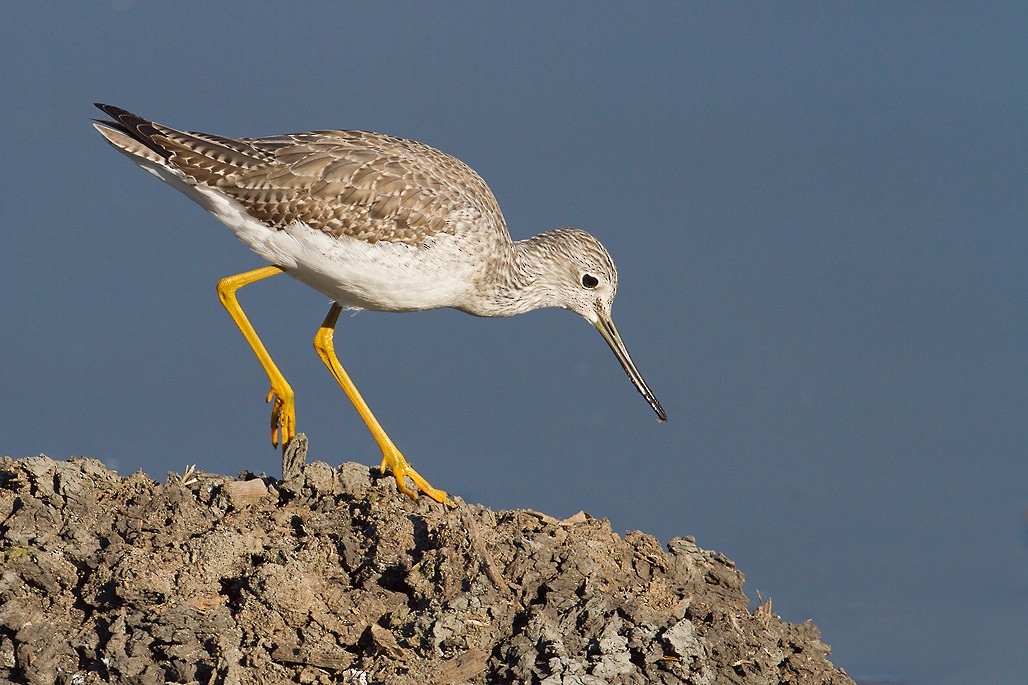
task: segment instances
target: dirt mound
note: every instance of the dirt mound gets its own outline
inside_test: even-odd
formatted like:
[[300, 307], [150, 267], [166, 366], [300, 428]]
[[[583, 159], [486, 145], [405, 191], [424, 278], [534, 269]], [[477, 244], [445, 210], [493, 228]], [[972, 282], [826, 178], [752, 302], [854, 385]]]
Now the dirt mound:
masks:
[[812, 624], [784, 624], [765, 606], [748, 612], [742, 574], [723, 555], [699, 549], [691, 538], [674, 538], [665, 550], [654, 537], [636, 531], [619, 537], [606, 522], [583, 514], [563, 521], [532, 511], [497, 512], [460, 502], [454, 511], [425, 499], [415, 503], [397, 493], [395, 483], [360, 465], [311, 463], [289, 480], [194, 473], [157, 483], [141, 473], [122, 478], [91, 458], [59, 462], [41, 456], [0, 462], [0, 681], [34, 683], [547, 683], [853, 683], [825, 658], [829, 650]]

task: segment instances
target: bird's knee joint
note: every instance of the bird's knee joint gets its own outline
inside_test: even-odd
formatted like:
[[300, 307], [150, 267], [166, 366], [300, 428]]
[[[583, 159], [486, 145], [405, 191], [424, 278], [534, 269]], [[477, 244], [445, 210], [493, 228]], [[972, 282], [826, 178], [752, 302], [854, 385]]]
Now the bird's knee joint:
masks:
[[219, 281], [216, 288], [220, 300], [224, 303], [233, 299], [235, 289], [231, 287], [223, 281]]

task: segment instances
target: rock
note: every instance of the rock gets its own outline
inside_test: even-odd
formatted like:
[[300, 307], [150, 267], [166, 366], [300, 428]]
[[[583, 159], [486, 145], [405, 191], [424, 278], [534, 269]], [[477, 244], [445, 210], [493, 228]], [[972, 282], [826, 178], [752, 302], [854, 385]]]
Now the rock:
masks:
[[472, 648], [455, 658], [444, 661], [437, 672], [433, 680], [438, 685], [448, 685], [469, 680], [486, 670], [488, 666], [488, 653], [480, 649]]
[[306, 485], [312, 488], [316, 493], [329, 494], [334, 494], [336, 490], [336, 475], [334, 469], [325, 462], [317, 461], [305, 466], [303, 470]]
[[691, 622], [687, 619], [682, 619], [666, 630], [663, 636], [663, 640], [667, 645], [672, 655], [685, 658], [697, 658], [702, 656], [703, 650], [696, 636], [696, 632]]
[[222, 488], [230, 503], [235, 509], [242, 509], [261, 500], [269, 495], [268, 489], [264, 483], [260, 478], [253, 478], [253, 479], [242, 481], [230, 481], [223, 484]]
[[304, 466], [308, 449], [308, 440], [305, 434], [299, 433], [292, 438], [283, 451], [282, 468], [282, 481], [290, 481], [299, 476]]
[[367, 465], [304, 463], [296, 454], [292, 478], [272, 483], [245, 475], [241, 480], [199, 472], [158, 484], [140, 472], [123, 478], [90, 459], [0, 458], [0, 682], [51, 683], [334, 683], [536, 683], [578, 685], [670, 683], [770, 683], [852, 685], [852, 681], [825, 658], [830, 651], [813, 624], [785, 624], [769, 610], [748, 611], [742, 575], [731, 561], [683, 536], [664, 547], [646, 533], [613, 534], [608, 523], [582, 512], [563, 520], [528, 510], [497, 512], [459, 500], [455, 510], [398, 495], [393, 477], [373, 479]]
[[364, 492], [371, 487], [371, 476], [369, 468], [363, 465], [351, 462], [347, 462], [340, 465], [336, 473], [340, 492], [355, 495]]
[[395, 637], [386, 629], [374, 624], [368, 628], [371, 643], [376, 651], [385, 655], [392, 659], [403, 659], [406, 653], [400, 647]]

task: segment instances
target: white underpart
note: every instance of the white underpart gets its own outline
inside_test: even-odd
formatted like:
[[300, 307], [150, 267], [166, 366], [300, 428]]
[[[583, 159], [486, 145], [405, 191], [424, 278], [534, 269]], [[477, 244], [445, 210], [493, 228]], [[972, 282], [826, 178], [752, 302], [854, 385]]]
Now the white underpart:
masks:
[[213, 188], [192, 184], [168, 167], [125, 153], [143, 168], [190, 197], [228, 227], [236, 237], [268, 262], [286, 269], [287, 273], [346, 308], [385, 311], [412, 311], [446, 307], [458, 307], [465, 303], [475, 268], [452, 235], [443, 235], [432, 239], [426, 247], [383, 242], [373, 244], [346, 236], [335, 238], [298, 221], [282, 229], [274, 229], [246, 213], [241, 204]]

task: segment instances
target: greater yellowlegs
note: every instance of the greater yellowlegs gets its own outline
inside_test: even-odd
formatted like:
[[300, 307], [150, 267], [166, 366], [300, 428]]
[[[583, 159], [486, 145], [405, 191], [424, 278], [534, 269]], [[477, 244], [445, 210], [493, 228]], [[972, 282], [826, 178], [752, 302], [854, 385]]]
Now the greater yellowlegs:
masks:
[[362, 131], [334, 130], [240, 139], [172, 129], [113, 106], [96, 103], [112, 120], [96, 120], [95, 126], [107, 141], [142, 167], [196, 201], [271, 265], [223, 279], [217, 284], [220, 299], [254, 351], [270, 380], [272, 444], [286, 446], [295, 434], [294, 394], [239, 306], [234, 293], [244, 285], [285, 272], [334, 301], [315, 339], [315, 349], [366, 423], [383, 453], [382, 470], [390, 468], [402, 493], [417, 498], [404, 479], [410, 477], [417, 489], [439, 502], [449, 502], [446, 492], [432, 487], [405, 460], [370, 411], [334, 354], [333, 331], [342, 308], [400, 312], [449, 307], [483, 317], [509, 316], [544, 307], [560, 307], [580, 314], [600, 332], [636, 387], [663, 422], [667, 416], [630, 357], [610, 315], [617, 286], [616, 268], [606, 249], [589, 232], [575, 228], [554, 229], [522, 241], [512, 241], [493, 193], [475, 171], [455, 158], [420, 142]]

